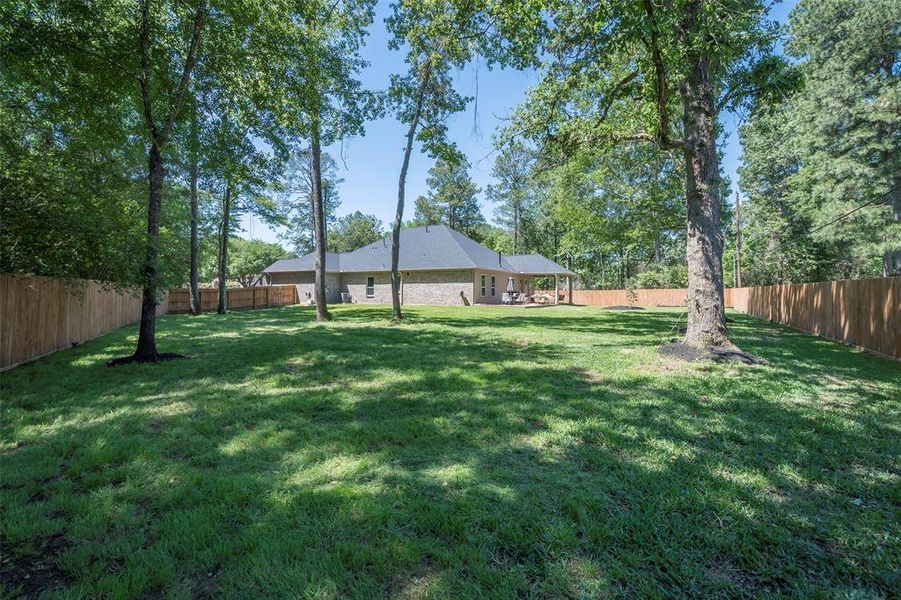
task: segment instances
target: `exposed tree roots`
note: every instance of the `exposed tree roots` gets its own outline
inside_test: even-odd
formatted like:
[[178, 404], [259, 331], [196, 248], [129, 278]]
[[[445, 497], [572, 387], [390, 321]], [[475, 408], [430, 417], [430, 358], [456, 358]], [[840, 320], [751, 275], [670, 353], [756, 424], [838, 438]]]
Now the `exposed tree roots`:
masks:
[[708, 360], [720, 363], [733, 362], [740, 362], [746, 364], [768, 364], [765, 359], [734, 348], [715, 348], [703, 349], [687, 345], [681, 342], [675, 342], [658, 347], [659, 354], [689, 362]]
[[178, 359], [184, 359], [189, 357], [176, 353], [157, 353], [152, 355], [144, 356], [130, 355], [132, 356], [118, 358], [107, 361], [107, 366], [110, 367], [136, 363], [155, 363]]

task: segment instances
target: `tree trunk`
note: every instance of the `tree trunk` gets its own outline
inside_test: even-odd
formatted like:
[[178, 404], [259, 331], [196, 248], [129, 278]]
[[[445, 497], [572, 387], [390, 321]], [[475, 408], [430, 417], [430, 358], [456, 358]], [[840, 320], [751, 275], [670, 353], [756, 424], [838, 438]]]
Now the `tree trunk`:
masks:
[[218, 277], [219, 281], [218, 292], [218, 303], [217, 310], [218, 314], [224, 314], [228, 311], [227, 290], [227, 283], [228, 245], [230, 229], [230, 213], [232, 198], [231, 199], [232, 191], [231, 182], [227, 181], [225, 193], [223, 200], [223, 208], [222, 221], [220, 227], [220, 238], [218, 264]]
[[742, 240], [741, 225], [740, 220], [741, 206], [740, 195], [736, 190], [735, 201], [735, 226], [736, 230], [735, 247], [735, 263], [734, 286], [738, 288], [742, 287], [742, 271], [741, 260]]
[[405, 197], [405, 184], [415, 135], [420, 117], [426, 89], [428, 85], [431, 71], [427, 67], [417, 94], [414, 112], [407, 134], [403, 160], [398, 183], [398, 198], [395, 217], [392, 228], [391, 269], [391, 291], [394, 320], [402, 320], [402, 316], [400, 296], [400, 285], [401, 281], [399, 267], [400, 233], [403, 216]]
[[327, 308], [326, 285], [326, 235], [321, 173], [321, 155], [319, 122], [314, 118], [311, 139], [310, 169], [312, 184], [312, 208], [314, 224], [315, 250], [314, 296], [316, 305], [317, 321], [328, 321], [332, 319]]
[[198, 276], [199, 248], [198, 225], [198, 203], [197, 188], [198, 172], [197, 125], [196, 106], [195, 108], [191, 125], [191, 151], [189, 172], [190, 182], [190, 209], [191, 213], [190, 230], [190, 311], [192, 315], [199, 315], [202, 311], [199, 289]]
[[[892, 203], [893, 219], [896, 227], [901, 227], [901, 176], [896, 176], [893, 181]], [[901, 247], [894, 249], [894, 267], [891, 274], [897, 275], [901, 275]]]
[[184, 63], [178, 85], [171, 96], [174, 100], [160, 128], [155, 121], [151, 99], [150, 36], [150, 0], [143, 0], [140, 5], [140, 27], [138, 38], [141, 61], [141, 73], [138, 80], [145, 123], [149, 131], [151, 141], [149, 153], [149, 193], [146, 255], [142, 271], [143, 279], [142, 306], [138, 340], [135, 353], [130, 357], [111, 361], [107, 364], [120, 364], [136, 361], [154, 361], [159, 359], [155, 342], [155, 327], [158, 286], [159, 226], [161, 193], [165, 172], [162, 154], [162, 149], [172, 130], [184, 99], [191, 74], [196, 62], [200, 37], [207, 11], [207, 0], [203, 0], [198, 6], [194, 17], [192, 37]]
[[710, 77], [710, 62], [703, 58], [697, 58], [680, 89], [683, 108], [686, 193], [688, 216], [687, 244], [688, 284], [687, 302], [688, 314], [685, 345], [701, 348], [734, 348], [728, 337], [725, 324], [722, 259], [723, 239], [720, 223], [719, 168], [716, 144], [717, 124], [714, 87]]
[[518, 203], [515, 202], [513, 208], [514, 213], [513, 214], [514, 223], [513, 232], [513, 253], [515, 256], [518, 252], [519, 223], [519, 213], [520, 209]]
[[143, 269], [143, 286], [141, 315], [138, 340], [134, 357], [138, 359], [153, 359], [157, 353], [155, 338], [155, 326], [158, 286], [159, 222], [162, 186], [165, 173], [160, 145], [154, 140], [150, 147], [149, 158], [149, 193], [146, 254]]

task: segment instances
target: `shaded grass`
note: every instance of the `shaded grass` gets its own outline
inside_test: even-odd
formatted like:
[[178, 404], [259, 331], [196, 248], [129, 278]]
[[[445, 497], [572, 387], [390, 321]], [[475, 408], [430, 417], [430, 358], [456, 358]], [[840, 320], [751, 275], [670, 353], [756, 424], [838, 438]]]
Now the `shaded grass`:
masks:
[[[901, 514], [899, 451], [901, 365], [738, 314], [731, 330], [741, 348], [768, 359], [768, 366], [680, 364], [655, 353], [680, 317], [673, 309], [618, 314], [586, 307], [556, 307], [530, 311], [498, 308], [408, 308], [406, 323], [391, 325], [389, 307], [338, 307], [334, 324], [316, 325], [312, 311], [296, 307], [197, 317], [167, 316], [160, 321], [159, 348], [191, 355], [190, 361], [106, 368], [103, 361], [129, 353], [136, 339], [133, 326], [2, 375], [0, 481], [4, 597], [17, 591], [54, 596], [281, 597], [566, 597], [696, 595], [890, 596], [899, 585]], [[10, 576], [30, 569], [46, 582], [44, 586]]]

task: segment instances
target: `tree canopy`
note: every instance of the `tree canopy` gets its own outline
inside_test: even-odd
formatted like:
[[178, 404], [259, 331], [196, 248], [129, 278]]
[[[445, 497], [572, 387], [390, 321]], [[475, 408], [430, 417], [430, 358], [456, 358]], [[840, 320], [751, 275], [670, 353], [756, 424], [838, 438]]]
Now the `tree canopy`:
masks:
[[329, 251], [336, 252], [350, 252], [379, 240], [384, 236], [384, 226], [381, 220], [373, 215], [366, 214], [356, 211], [337, 219], [328, 236]]
[[422, 196], [417, 199], [415, 205], [414, 223], [419, 225], [434, 224], [444, 224], [471, 237], [478, 237], [478, 228], [486, 222], [478, 205], [477, 195], [480, 191], [470, 177], [468, 171], [469, 164], [464, 158], [446, 159], [442, 157], [438, 159], [430, 170], [426, 181], [430, 189], [426, 196]]
[[[742, 188], [749, 198], [745, 218], [747, 281], [762, 284], [862, 277], [901, 272], [901, 257], [892, 255], [901, 248], [901, 225], [893, 217], [891, 190], [901, 187], [901, 73], [899, 69], [901, 6], [889, 0], [862, 1], [800, 1], [789, 17], [787, 50], [797, 63], [793, 68], [799, 83], [778, 101], [757, 102], [741, 132], [744, 155], [740, 171]], [[875, 199], [880, 201], [856, 211], [860, 206]]]

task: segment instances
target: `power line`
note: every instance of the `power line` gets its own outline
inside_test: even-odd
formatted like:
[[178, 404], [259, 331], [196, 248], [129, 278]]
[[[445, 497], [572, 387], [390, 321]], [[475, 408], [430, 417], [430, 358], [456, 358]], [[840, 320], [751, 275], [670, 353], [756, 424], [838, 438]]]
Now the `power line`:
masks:
[[901, 186], [899, 186], [878, 197], [858, 206], [855, 208], [841, 215], [832, 221], [809, 231], [808, 234], [811, 234], [831, 225], [870, 205], [877, 203], [882, 203], [884, 199], [885, 199], [896, 191], [901, 190]]

